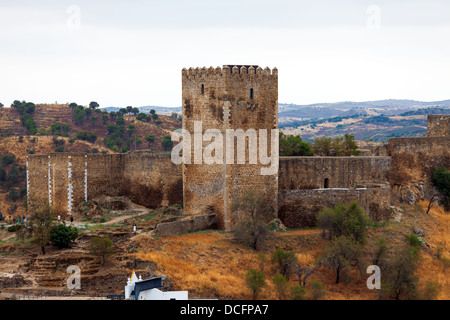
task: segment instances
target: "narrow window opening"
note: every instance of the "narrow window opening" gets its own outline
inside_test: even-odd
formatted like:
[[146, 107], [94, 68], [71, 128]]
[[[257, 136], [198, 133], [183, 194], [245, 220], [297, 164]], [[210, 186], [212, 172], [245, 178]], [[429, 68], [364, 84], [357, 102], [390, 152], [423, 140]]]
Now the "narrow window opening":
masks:
[[201, 87], [201, 94], [204, 95], [204, 84], [202, 84]]
[[324, 180], [324, 188], [329, 188], [329, 180], [330, 179], [326, 178]]
[[253, 92], [253, 88], [251, 88], [250, 91], [250, 99], [252, 100], [254, 95]]

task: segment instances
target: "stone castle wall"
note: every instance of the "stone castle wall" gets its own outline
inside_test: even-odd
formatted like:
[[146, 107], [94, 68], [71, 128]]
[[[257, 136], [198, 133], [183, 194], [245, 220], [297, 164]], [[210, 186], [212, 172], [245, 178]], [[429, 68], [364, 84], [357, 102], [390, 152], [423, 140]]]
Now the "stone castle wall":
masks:
[[279, 201], [280, 205], [278, 215], [286, 227], [293, 228], [315, 227], [317, 214], [325, 207], [333, 207], [340, 203], [346, 204], [352, 201], [356, 200], [368, 216], [375, 221], [380, 221], [390, 217], [390, 208], [391, 202], [390, 187], [388, 183], [384, 185], [356, 188], [344, 188], [297, 190], [279, 190]]
[[27, 155], [27, 197], [29, 202], [38, 201], [48, 203], [58, 212], [71, 214], [78, 204], [103, 195], [108, 196], [115, 196], [128, 195], [134, 202], [151, 207], [182, 203], [181, 168], [172, 164], [170, 155], [162, 155], [140, 152], [141, 153], [117, 154], [54, 153], [47, 155]]
[[428, 115], [427, 118], [427, 132], [426, 136], [431, 137], [450, 137], [450, 115]]
[[278, 215], [285, 225], [290, 228], [311, 227], [316, 226], [316, 217], [320, 210], [326, 207], [332, 207], [340, 203], [348, 203], [355, 200], [363, 207], [367, 215], [376, 221], [389, 218], [391, 201], [388, 179], [390, 166], [390, 157], [280, 157], [280, 164], [278, 199], [279, 203]]
[[[209, 129], [216, 129], [223, 135], [222, 150], [228, 150], [233, 144], [234, 148], [234, 162], [230, 163], [225, 160], [226, 152], [221, 156], [221, 163], [205, 164], [203, 160], [195, 164], [195, 155], [192, 147], [191, 152], [192, 164], [183, 164], [184, 209], [187, 214], [203, 214], [209, 212], [217, 213], [219, 228], [230, 229], [235, 222], [236, 218], [233, 214], [233, 205], [240, 196], [249, 191], [258, 191], [265, 194], [268, 204], [275, 213], [277, 206], [277, 173], [270, 175], [261, 175], [261, 168], [266, 166], [261, 165], [259, 159], [256, 164], [249, 164], [249, 149], [246, 143], [245, 164], [237, 164], [237, 140], [227, 144], [226, 133], [228, 129], [256, 130], [258, 140], [259, 138], [259, 129], [267, 129], [270, 135], [270, 130], [278, 128], [277, 114], [278, 104], [278, 74], [276, 69], [271, 70], [252, 66], [224, 66], [223, 68], [183, 69], [182, 76], [183, 128], [191, 134], [191, 140], [194, 145], [194, 132], [196, 121], [202, 121], [202, 133]], [[202, 152], [210, 143], [204, 141], [201, 145]]]
[[317, 189], [324, 188], [354, 188], [363, 182], [382, 183], [387, 183], [391, 161], [389, 157], [364, 156], [362, 157], [280, 157], [279, 190]]
[[389, 180], [392, 186], [392, 192], [395, 200], [412, 204], [419, 200], [430, 198], [434, 192], [431, 180], [432, 172], [440, 167], [450, 168], [450, 137], [421, 137], [419, 138], [393, 138], [389, 139], [389, 151], [392, 161], [390, 169]]

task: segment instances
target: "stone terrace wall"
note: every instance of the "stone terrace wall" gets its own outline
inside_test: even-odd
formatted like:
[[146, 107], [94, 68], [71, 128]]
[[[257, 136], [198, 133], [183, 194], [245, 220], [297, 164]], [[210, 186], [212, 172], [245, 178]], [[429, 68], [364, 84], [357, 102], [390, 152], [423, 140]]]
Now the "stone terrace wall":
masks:
[[141, 152], [134, 152], [125, 155], [123, 172], [125, 193], [132, 201], [151, 208], [183, 203], [182, 167], [173, 163], [169, 154], [156, 154]]
[[391, 161], [389, 157], [377, 157], [374, 156], [370, 157], [280, 157], [279, 190], [321, 189], [325, 187], [325, 179], [328, 179], [328, 188], [355, 188], [360, 183], [364, 182], [383, 183], [387, 181]]

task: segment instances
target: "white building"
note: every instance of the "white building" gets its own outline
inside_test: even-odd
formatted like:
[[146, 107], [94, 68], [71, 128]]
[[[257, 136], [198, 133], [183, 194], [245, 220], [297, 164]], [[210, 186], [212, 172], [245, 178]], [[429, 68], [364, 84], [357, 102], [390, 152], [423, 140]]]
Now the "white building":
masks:
[[140, 300], [188, 300], [188, 291], [170, 291], [166, 292], [156, 289], [163, 286], [162, 283], [162, 277], [158, 277], [145, 280], [142, 280], [141, 276], [137, 277], [134, 271], [132, 275], [128, 280], [127, 284], [125, 287], [125, 299]]

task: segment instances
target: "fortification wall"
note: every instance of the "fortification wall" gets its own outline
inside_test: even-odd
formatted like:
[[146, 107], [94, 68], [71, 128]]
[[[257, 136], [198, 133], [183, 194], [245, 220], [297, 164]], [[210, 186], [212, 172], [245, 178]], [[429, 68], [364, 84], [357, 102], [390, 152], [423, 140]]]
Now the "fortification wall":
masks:
[[450, 137], [450, 115], [428, 115], [427, 118], [427, 132], [426, 136], [429, 137]]
[[392, 164], [390, 170], [390, 182], [393, 188], [393, 194], [395, 199], [402, 202], [414, 203], [418, 200], [430, 197], [433, 192], [431, 178], [432, 172], [439, 167], [450, 168], [450, 137], [422, 137], [420, 138], [393, 138], [389, 139], [389, 152], [392, 160]]
[[27, 173], [29, 177], [27, 187], [28, 198], [30, 202], [46, 200], [57, 212], [63, 212], [72, 213], [74, 208], [80, 203], [101, 195], [117, 196], [123, 193], [122, 174], [123, 176], [123, 155], [119, 154], [106, 154], [66, 153], [52, 153], [47, 155], [28, 155], [27, 160]]
[[[223, 68], [183, 69], [182, 74], [183, 129], [187, 130], [191, 135], [192, 144], [194, 144], [194, 127], [196, 121], [201, 121], [202, 125], [201, 131], [203, 135], [207, 129], [216, 129], [222, 134], [221, 149], [226, 150], [232, 146], [225, 139], [227, 129], [256, 130], [257, 139], [259, 139], [259, 129], [275, 129], [279, 126], [277, 122], [278, 74], [276, 69], [271, 70], [253, 66], [224, 66]], [[183, 164], [184, 209], [187, 214], [201, 214], [212, 212], [217, 214], [219, 228], [226, 229], [232, 228], [236, 218], [231, 211], [235, 200], [248, 191], [253, 190], [265, 193], [269, 205], [275, 213], [277, 206], [277, 174], [262, 176], [259, 170], [263, 167], [258, 160], [256, 164], [250, 164], [248, 143], [246, 149], [245, 164], [237, 164], [237, 142], [233, 139], [234, 153], [234, 162], [226, 162], [226, 151], [220, 156], [220, 160], [212, 164], [207, 164], [202, 160], [196, 163], [193, 148], [191, 150], [191, 164]], [[211, 142], [200, 142], [202, 153]]]
[[127, 195], [136, 203], [151, 207], [182, 203], [182, 186], [181, 167], [173, 164], [170, 159], [170, 155], [160, 155], [140, 152], [142, 153], [115, 154], [57, 153], [52, 153], [48, 155], [28, 155], [27, 160], [27, 190], [29, 202], [38, 201], [48, 203], [58, 212], [71, 214], [78, 204], [102, 195], [111, 196]]
[[153, 208], [175, 204], [183, 204], [182, 169], [180, 165], [173, 164], [169, 154], [156, 154], [141, 152], [133, 152], [125, 155], [124, 160], [123, 175], [123, 181], [125, 193], [133, 202], [149, 207]]
[[288, 228], [297, 228], [312, 227], [316, 226], [318, 212], [326, 207], [333, 207], [339, 203], [348, 203], [355, 200], [361, 205], [367, 215], [375, 221], [383, 220], [390, 217], [390, 210], [391, 198], [389, 185], [386, 185], [373, 188], [359, 188], [351, 189], [347, 188], [327, 189], [293, 190], [279, 190], [279, 209], [278, 216]]
[[330, 188], [356, 188], [358, 184], [367, 182], [378, 183], [383, 183], [387, 181], [391, 162], [390, 157], [381, 157], [370, 156], [366, 157], [280, 157], [279, 190], [292, 190]]

